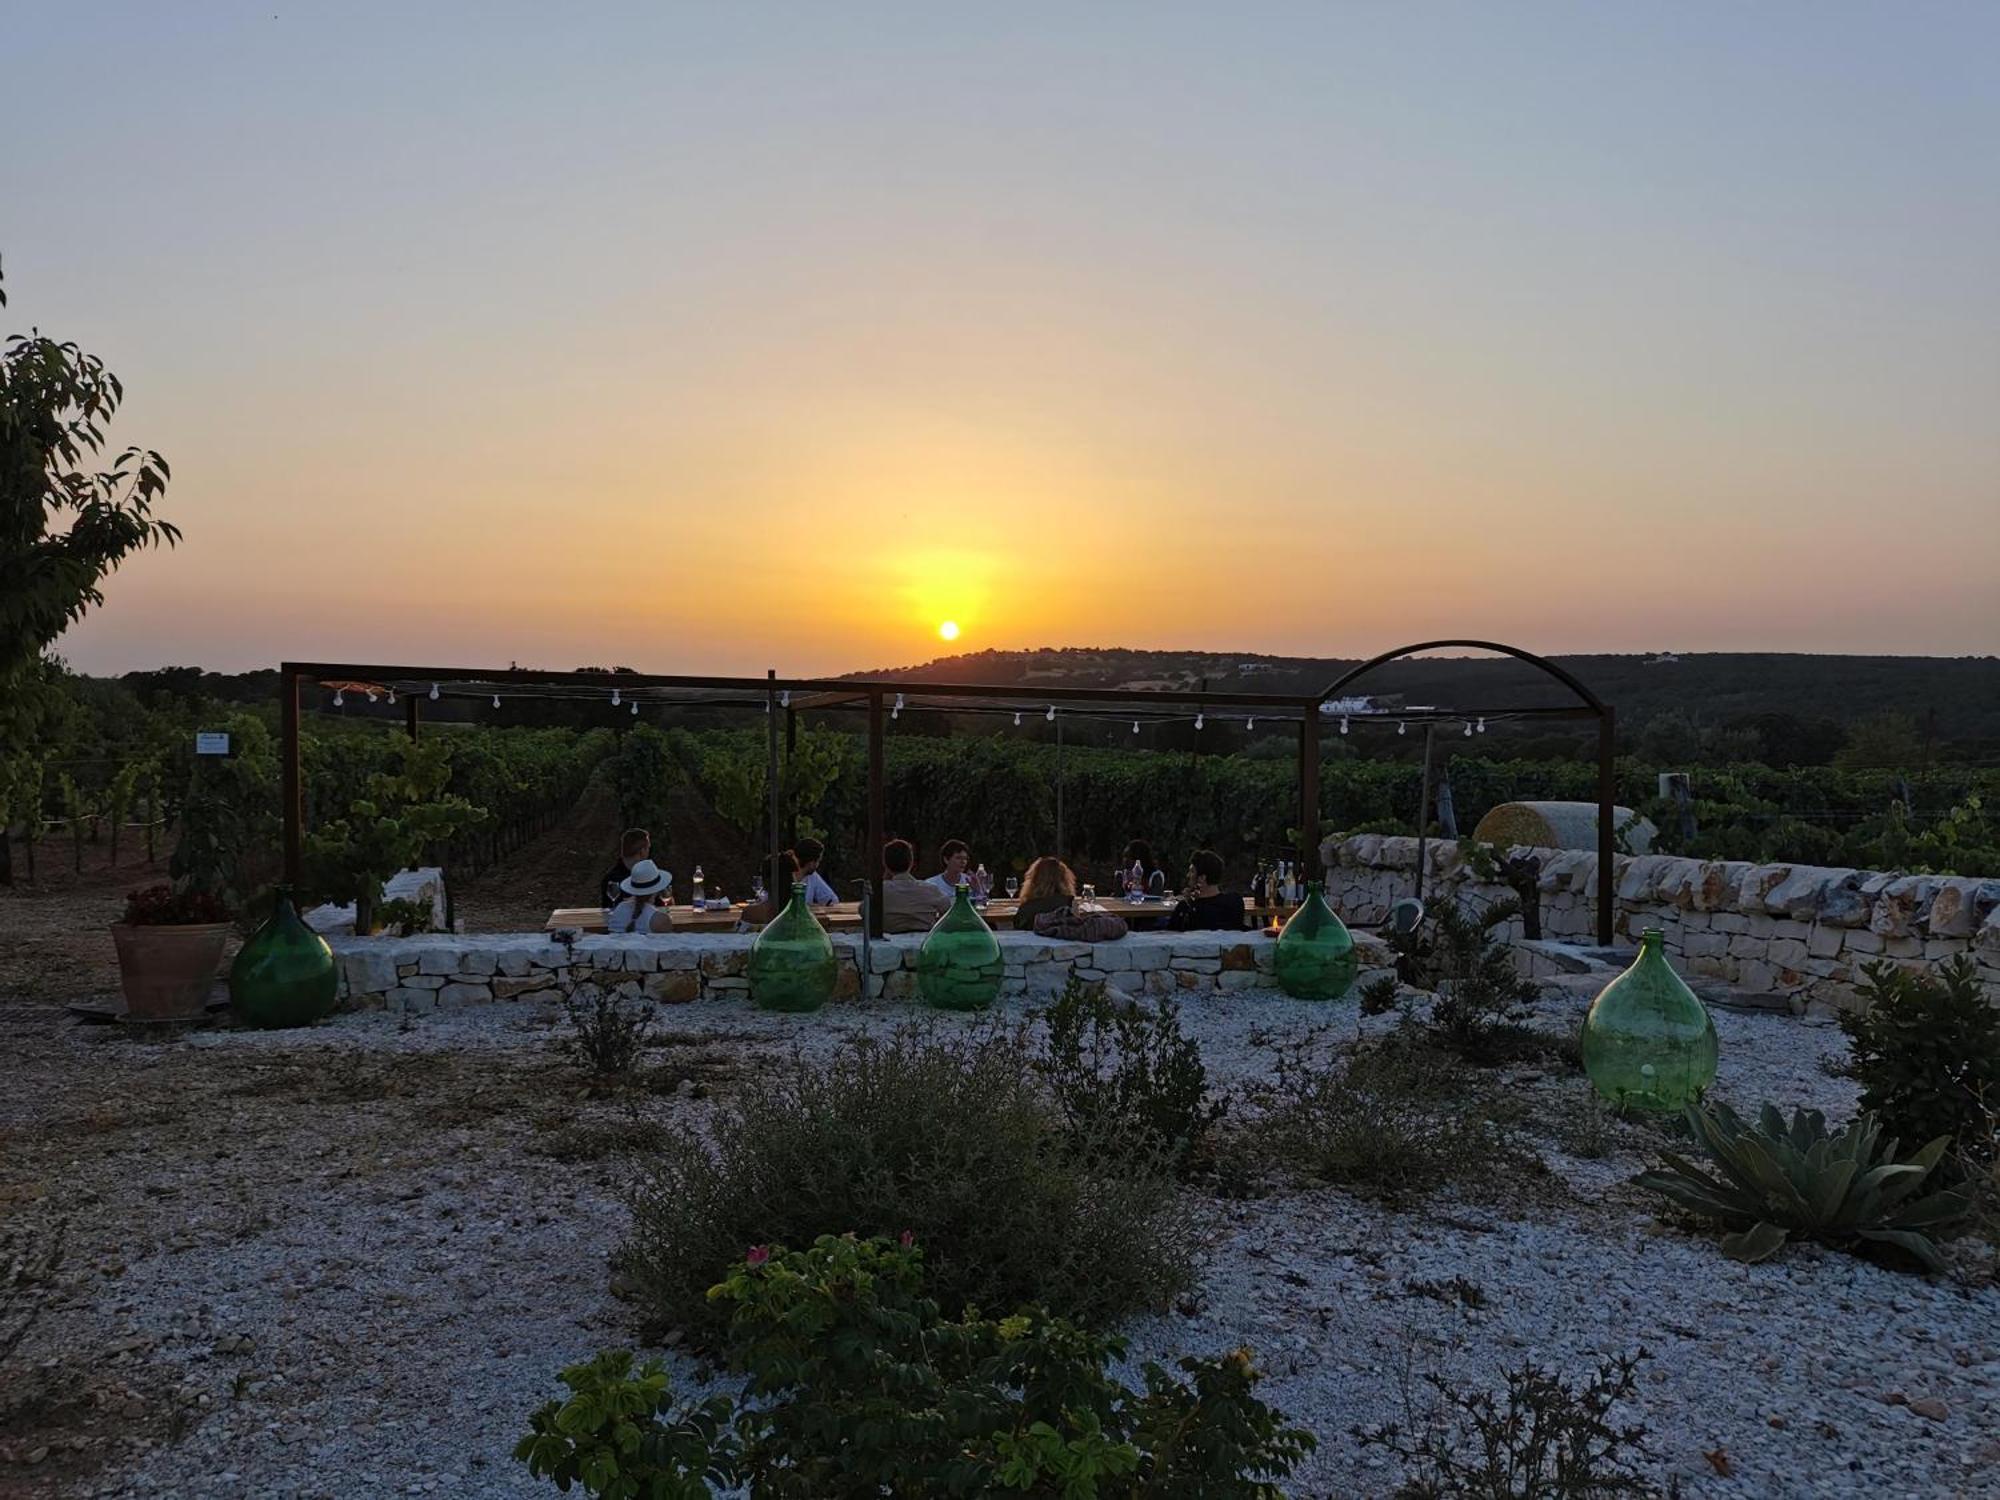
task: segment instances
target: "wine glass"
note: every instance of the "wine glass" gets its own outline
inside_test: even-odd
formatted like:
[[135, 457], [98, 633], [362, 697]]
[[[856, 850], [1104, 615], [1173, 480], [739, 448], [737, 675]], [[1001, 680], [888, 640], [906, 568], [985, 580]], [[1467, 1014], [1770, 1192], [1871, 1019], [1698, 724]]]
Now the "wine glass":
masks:
[[1019, 888], [1019, 879], [1010, 875], [1005, 881], [1005, 887], [1007, 895], [1010, 900], [1015, 899]]

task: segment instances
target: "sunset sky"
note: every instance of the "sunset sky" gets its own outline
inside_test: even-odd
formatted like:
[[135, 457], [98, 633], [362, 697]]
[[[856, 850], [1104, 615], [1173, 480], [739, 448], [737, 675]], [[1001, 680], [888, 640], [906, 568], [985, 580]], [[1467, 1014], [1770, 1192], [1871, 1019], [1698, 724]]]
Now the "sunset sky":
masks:
[[189, 663], [236, 670], [289, 657], [802, 672], [901, 664], [952, 649], [1083, 643], [1357, 655], [1437, 634], [1497, 637], [1545, 651], [1658, 649], [1989, 653], [2000, 637], [2000, 5], [716, 5], [0, 3], [0, 238], [11, 332], [35, 325], [101, 353], [129, 389], [113, 438], [162, 450], [183, 547], [129, 564], [61, 652], [85, 671]]

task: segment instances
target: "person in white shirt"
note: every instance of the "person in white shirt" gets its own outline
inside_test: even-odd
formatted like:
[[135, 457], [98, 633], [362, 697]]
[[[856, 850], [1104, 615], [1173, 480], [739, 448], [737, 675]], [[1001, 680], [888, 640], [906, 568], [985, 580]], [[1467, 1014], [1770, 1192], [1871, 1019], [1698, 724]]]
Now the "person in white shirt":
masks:
[[651, 859], [641, 859], [634, 864], [629, 875], [617, 885], [622, 898], [606, 912], [606, 930], [610, 933], [656, 933], [671, 931], [670, 909], [661, 905], [662, 897], [671, 887], [672, 873], [660, 869]]
[[962, 883], [970, 884], [970, 878], [967, 873], [971, 862], [968, 845], [962, 840], [949, 838], [940, 848], [939, 854], [944, 866], [939, 874], [930, 878], [927, 883], [939, 891], [949, 901], [954, 898], [958, 887]]
[[824, 843], [820, 840], [809, 837], [800, 839], [792, 852], [796, 863], [795, 879], [806, 885], [806, 900], [809, 905], [829, 905], [837, 903], [839, 898], [833, 888], [817, 871], [824, 856]]

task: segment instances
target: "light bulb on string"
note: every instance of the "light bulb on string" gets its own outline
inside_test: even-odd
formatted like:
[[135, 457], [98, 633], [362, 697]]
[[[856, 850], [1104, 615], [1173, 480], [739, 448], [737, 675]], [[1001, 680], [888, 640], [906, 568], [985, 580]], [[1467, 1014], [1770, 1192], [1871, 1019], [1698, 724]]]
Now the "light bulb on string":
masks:
[[1486, 726], [1484, 718], [1482, 717], [1477, 720], [1477, 731], [1482, 734], [1486, 732]]
[[337, 688], [332, 700], [332, 705], [337, 708], [344, 705], [344, 697], [342, 691]]
[[1022, 713], [1018, 710], [1013, 713], [1013, 723], [1014, 727], [1020, 727], [1022, 723]]
[[1349, 732], [1349, 721], [1346, 716], [1342, 716], [1339, 722], [1339, 733], [1346, 736]]
[[1255, 727], [1256, 721], [1254, 716], [1249, 716], [1246, 721], [1246, 731], [1254, 731]]
[[1140, 729], [1139, 721], [1135, 719], [1132, 724], [1132, 734], [1137, 735]]
[[396, 704], [397, 700], [397, 695], [395, 690], [391, 688], [388, 693], [388, 703], [392, 706]]
[[1045, 719], [1050, 722], [1054, 722], [1056, 718], [1056, 709], [1053, 704], [1046, 709]]
[[378, 694], [372, 690], [367, 690], [366, 697], [370, 703], [375, 703], [379, 701]]
[[621, 690], [615, 687], [611, 693], [611, 702], [612, 706], [620, 706], [621, 702]]
[[1468, 720], [1464, 727], [1464, 736], [1470, 738], [1474, 733], [1473, 724]]
[[900, 691], [896, 696], [891, 715], [892, 719], [898, 718], [905, 705], [905, 696]]
[[639, 704], [637, 700], [633, 700], [630, 705], [630, 715], [637, 716], [639, 712]]
[[1399, 736], [1407, 734], [1407, 723], [1399, 721], [1398, 732]]
[[1202, 730], [1205, 726], [1205, 719], [1202, 713], [1198, 711], [1195, 721], [1194, 726], [1197, 731]]
[[440, 697], [440, 692], [439, 685], [434, 682], [430, 688], [428, 696], [433, 701], [437, 701]]
[[496, 693], [492, 696], [491, 705], [494, 709], [500, 708], [501, 704], [500, 696]]
[[780, 691], [779, 698], [780, 707], [790, 708], [790, 697], [789, 690]]

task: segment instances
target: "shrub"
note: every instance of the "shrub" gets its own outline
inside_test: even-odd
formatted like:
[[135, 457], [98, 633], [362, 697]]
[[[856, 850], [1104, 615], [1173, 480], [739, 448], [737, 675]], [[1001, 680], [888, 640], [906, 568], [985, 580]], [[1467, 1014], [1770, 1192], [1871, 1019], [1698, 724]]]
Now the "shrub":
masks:
[[1455, 1179], [1471, 1175], [1491, 1177], [1496, 1166], [1521, 1155], [1495, 1118], [1503, 1102], [1478, 1076], [1450, 1055], [1402, 1034], [1356, 1050], [1341, 1068], [1330, 1067], [1309, 1045], [1279, 1051], [1275, 1060], [1275, 1082], [1260, 1101], [1264, 1111], [1237, 1144], [1280, 1166], [1283, 1174], [1395, 1199], [1421, 1196]]
[[1167, 1155], [1110, 1129], [1074, 1140], [1036, 1082], [1022, 1034], [994, 1031], [953, 1039], [908, 1026], [885, 1038], [857, 1037], [827, 1059], [753, 1077], [702, 1130], [676, 1127], [633, 1185], [633, 1230], [618, 1258], [659, 1326], [712, 1337], [720, 1323], [705, 1294], [719, 1270], [740, 1257], [743, 1245], [773, 1240], [804, 1244], [826, 1233], [892, 1234], [911, 1229], [924, 1241], [930, 1285], [946, 1308], [1046, 1305], [1059, 1314], [1093, 1321], [1164, 1303], [1190, 1279], [1186, 1220]]
[[1111, 1125], [1165, 1151], [1185, 1175], [1211, 1127], [1226, 1114], [1227, 1100], [1210, 1100], [1199, 1046], [1180, 1029], [1177, 1003], [1164, 998], [1152, 1014], [1135, 1004], [1114, 1002], [1101, 986], [1089, 986], [1072, 977], [1055, 1003], [1045, 1012], [1046, 1046], [1035, 1065], [1048, 1084], [1074, 1140], [1087, 1142]]
[[1691, 1106], [1685, 1114], [1689, 1127], [1721, 1174], [1713, 1176], [1672, 1153], [1661, 1152], [1667, 1168], [1643, 1173], [1635, 1181], [1700, 1216], [1719, 1222], [1733, 1231], [1722, 1239], [1722, 1250], [1734, 1259], [1756, 1263], [1776, 1253], [1793, 1233], [1838, 1248], [1885, 1246], [1913, 1257], [1929, 1270], [1942, 1269], [1942, 1259], [1928, 1234], [1962, 1220], [1971, 1206], [1964, 1195], [1949, 1190], [1915, 1196], [1945, 1154], [1950, 1138], [1940, 1135], [1908, 1160], [1898, 1160], [1896, 1139], [1883, 1140], [1882, 1124], [1869, 1113], [1830, 1135], [1819, 1111], [1796, 1110], [1789, 1125], [1773, 1106], [1764, 1105], [1757, 1126], [1748, 1126], [1725, 1105]]
[[581, 992], [567, 996], [564, 1004], [572, 1032], [564, 1044], [566, 1050], [590, 1067], [600, 1078], [626, 1074], [642, 1048], [656, 1016], [650, 1003], [628, 1005], [613, 994], [587, 986]]
[[1393, 1424], [1356, 1433], [1365, 1444], [1387, 1448], [1409, 1465], [1404, 1482], [1395, 1493], [1402, 1500], [1441, 1500], [1445, 1496], [1493, 1500], [1598, 1500], [1602, 1497], [1657, 1495], [1660, 1489], [1634, 1472], [1633, 1464], [1645, 1455], [1644, 1426], [1613, 1422], [1613, 1409], [1635, 1395], [1635, 1367], [1648, 1356], [1643, 1350], [1607, 1359], [1579, 1386], [1554, 1371], [1528, 1362], [1504, 1371], [1504, 1393], [1459, 1390], [1435, 1374], [1426, 1378], [1445, 1408], [1417, 1434]]
[[1881, 961], [1865, 968], [1866, 1011], [1842, 1013], [1839, 1023], [1850, 1041], [1851, 1058], [1842, 1071], [1862, 1085], [1861, 1106], [1877, 1115], [1886, 1129], [1913, 1141], [1949, 1136], [1955, 1151], [1978, 1160], [1989, 1159], [2000, 1124], [2000, 1010], [1986, 1002], [1972, 958], [1963, 955], [1923, 975]]
[[1519, 908], [1511, 900], [1495, 903], [1479, 920], [1466, 915], [1448, 900], [1433, 905], [1420, 925], [1406, 933], [1386, 935], [1397, 956], [1398, 977], [1436, 995], [1426, 1015], [1411, 1020], [1433, 1041], [1472, 1062], [1496, 1064], [1542, 1054], [1549, 1041], [1520, 1023], [1523, 1006], [1535, 997], [1535, 986], [1519, 977], [1510, 947], [1491, 938], [1492, 929], [1514, 916]]
[[572, 1397], [542, 1407], [516, 1452], [534, 1474], [599, 1495], [702, 1496], [715, 1484], [741, 1484], [757, 1497], [856, 1495], [1205, 1496], [1220, 1500], [1278, 1500], [1276, 1485], [1314, 1445], [1253, 1394], [1258, 1377], [1245, 1350], [1211, 1360], [1181, 1359], [1185, 1381], [1149, 1362], [1140, 1393], [1105, 1373], [1126, 1347], [1033, 1307], [996, 1320], [975, 1314], [948, 1320], [924, 1293], [923, 1254], [907, 1233], [899, 1240], [820, 1237], [809, 1251], [755, 1248], [707, 1295], [729, 1311], [728, 1356], [748, 1377], [734, 1408], [726, 1397], [671, 1412], [665, 1376], [655, 1362], [632, 1374], [629, 1354], [610, 1354], [562, 1373]]

